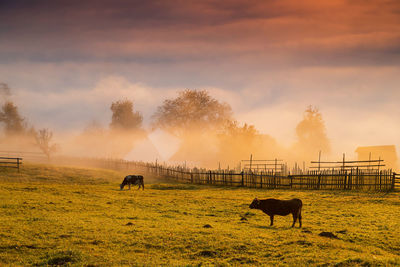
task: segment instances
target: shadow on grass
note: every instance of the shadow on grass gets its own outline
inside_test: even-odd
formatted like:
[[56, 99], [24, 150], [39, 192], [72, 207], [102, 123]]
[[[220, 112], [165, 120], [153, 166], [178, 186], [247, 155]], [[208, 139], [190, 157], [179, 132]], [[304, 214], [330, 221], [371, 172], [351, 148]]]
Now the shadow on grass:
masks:
[[278, 230], [275, 226], [263, 225], [250, 225], [254, 228], [263, 229], [270, 230], [274, 230], [274, 231]]
[[302, 229], [297, 227], [293, 228], [290, 226], [279, 226], [273, 225], [275, 226], [269, 226], [269, 224], [267, 225], [251, 225], [250, 223], [251, 227], [261, 229], [269, 230], [274, 231], [278, 231], [294, 229]]
[[158, 190], [197, 190], [202, 189], [201, 187], [196, 185], [182, 184], [153, 184], [149, 186], [151, 189]]
[[49, 266], [47, 265], [55, 266], [68, 265], [74, 263], [80, 262], [82, 259], [82, 255], [78, 252], [70, 250], [65, 250], [67, 251], [58, 251], [50, 254], [48, 253], [42, 258], [42, 262], [34, 264], [34, 266]]
[[122, 190], [119, 188], [114, 188], [110, 190], [115, 191], [121, 192], [126, 191], [130, 192], [128, 191], [134, 191], [132, 192], [137, 191], [145, 191], [141, 189], [139, 189], [136, 187], [134, 188], [130, 188], [132, 189], [126, 188], [122, 189]]

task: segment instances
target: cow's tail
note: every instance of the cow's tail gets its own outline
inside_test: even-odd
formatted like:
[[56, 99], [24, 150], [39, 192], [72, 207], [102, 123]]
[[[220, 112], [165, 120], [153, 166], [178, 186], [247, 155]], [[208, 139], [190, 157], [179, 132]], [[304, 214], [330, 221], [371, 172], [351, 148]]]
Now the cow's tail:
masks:
[[299, 198], [298, 200], [298, 206], [299, 204], [298, 211], [298, 217], [301, 217], [301, 212], [303, 204], [301, 200]]
[[301, 229], [302, 225], [302, 213], [301, 215], [302, 209], [302, 203], [300, 199], [300, 205], [299, 207], [297, 216], [299, 221], [299, 226]]

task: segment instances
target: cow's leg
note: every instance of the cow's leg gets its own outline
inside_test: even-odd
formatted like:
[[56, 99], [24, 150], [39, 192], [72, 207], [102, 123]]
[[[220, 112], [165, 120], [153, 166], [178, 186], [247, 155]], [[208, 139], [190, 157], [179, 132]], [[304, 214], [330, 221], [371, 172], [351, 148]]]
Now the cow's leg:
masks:
[[144, 183], [140, 184], [142, 185], [142, 190], [144, 190]]
[[302, 220], [301, 210], [300, 208], [298, 217], [299, 219], [299, 228], [303, 227], [302, 226], [302, 222], [301, 218]]
[[131, 184], [127, 184], [129, 185], [129, 191], [131, 188]]
[[270, 215], [270, 226], [274, 226], [273, 225], [274, 216], [272, 215]]
[[292, 213], [293, 217], [293, 222], [292, 227], [294, 227], [297, 220], [297, 213]]

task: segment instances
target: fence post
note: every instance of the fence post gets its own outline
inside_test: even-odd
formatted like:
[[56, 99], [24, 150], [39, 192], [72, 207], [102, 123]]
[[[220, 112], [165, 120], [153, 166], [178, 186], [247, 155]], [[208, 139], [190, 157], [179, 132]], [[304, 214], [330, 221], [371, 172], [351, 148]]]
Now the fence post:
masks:
[[241, 186], [244, 187], [244, 173], [242, 170], [241, 175]]
[[395, 187], [396, 174], [397, 173], [393, 172], [392, 181], [391, 191], [394, 191]]
[[193, 183], [193, 173], [192, 172], [190, 173], [191, 179], [191, 183]]
[[209, 177], [208, 182], [210, 184], [212, 178], [212, 174], [210, 169], [209, 173]]
[[351, 170], [348, 177], [348, 185], [347, 187], [350, 191], [352, 188], [352, 172], [354, 171]]
[[20, 166], [19, 168], [20, 162], [20, 158], [17, 158], [17, 165], [18, 173], [20, 168]]

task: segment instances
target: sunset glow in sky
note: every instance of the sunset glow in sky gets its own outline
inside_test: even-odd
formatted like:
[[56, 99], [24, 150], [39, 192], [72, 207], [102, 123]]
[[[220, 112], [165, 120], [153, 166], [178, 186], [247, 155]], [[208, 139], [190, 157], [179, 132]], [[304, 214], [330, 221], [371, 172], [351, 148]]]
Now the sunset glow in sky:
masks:
[[108, 125], [111, 115], [109, 108], [111, 102], [125, 97], [134, 101], [135, 109], [143, 113], [146, 126], [152, 115], [165, 98], [176, 97], [176, 92], [185, 88], [209, 90], [212, 96], [231, 105], [236, 118], [241, 122], [251, 123], [261, 132], [271, 135], [284, 145], [294, 143], [296, 126], [308, 104], [319, 108], [325, 121], [328, 135], [331, 140], [334, 153], [353, 152], [359, 145], [395, 145], [400, 150], [400, 0], [299, 1], [295, 0], [197, 1], [184, 0], [168, 1], [73, 1], [37, 1], [1, 0], [0, 5], [0, 82], [7, 83], [12, 90], [12, 99], [18, 106], [23, 116], [39, 127], [46, 127], [59, 131], [81, 131], [92, 119]]

